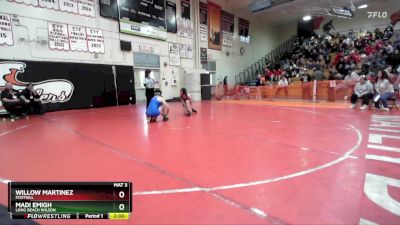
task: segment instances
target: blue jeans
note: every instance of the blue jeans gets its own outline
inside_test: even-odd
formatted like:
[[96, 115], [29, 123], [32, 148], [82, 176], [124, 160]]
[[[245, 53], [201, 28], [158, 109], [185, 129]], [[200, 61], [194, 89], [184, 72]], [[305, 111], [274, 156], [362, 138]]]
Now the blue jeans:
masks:
[[[388, 108], [387, 99], [392, 98], [390, 97], [394, 96], [394, 93], [385, 93], [381, 95], [379, 101], [377, 102], [375, 102], [375, 107], [378, 108], [379, 108], [379, 102], [381, 102], [383, 104], [384, 108]], [[376, 96], [375, 94], [374, 99]]]

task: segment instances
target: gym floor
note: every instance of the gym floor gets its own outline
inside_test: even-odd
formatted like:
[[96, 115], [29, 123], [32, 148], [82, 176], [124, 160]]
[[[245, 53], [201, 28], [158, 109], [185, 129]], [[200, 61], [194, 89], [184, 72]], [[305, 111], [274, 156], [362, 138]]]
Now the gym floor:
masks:
[[[134, 187], [133, 212], [129, 221], [35, 221], [41, 224], [255, 224], [358, 224], [362, 221], [373, 221], [379, 224], [400, 224], [400, 217], [377, 205], [364, 194], [364, 186], [367, 172], [400, 178], [400, 171], [396, 163], [384, 163], [377, 160], [367, 160], [365, 155], [373, 150], [367, 148], [372, 115], [400, 116], [398, 111], [385, 112], [352, 110], [346, 104], [282, 103], [263, 101], [235, 101], [203, 102], [194, 104], [199, 113], [191, 117], [185, 117], [180, 103], [171, 103], [171, 113], [169, 122], [146, 123], [144, 105], [52, 112], [42, 116], [34, 116], [14, 122], [6, 121], [0, 123], [0, 205], [7, 206], [7, 181], [132, 181]], [[400, 202], [400, 190], [394, 188], [389, 190], [392, 197]], [[385, 142], [391, 146], [400, 146], [400, 139], [392, 139]], [[389, 152], [385, 152], [386, 156], [394, 156]]]

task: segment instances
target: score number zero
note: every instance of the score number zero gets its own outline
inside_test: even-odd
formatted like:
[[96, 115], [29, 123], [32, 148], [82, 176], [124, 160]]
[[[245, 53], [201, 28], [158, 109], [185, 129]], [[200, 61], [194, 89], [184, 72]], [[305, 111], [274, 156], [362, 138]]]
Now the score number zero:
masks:
[[[121, 187], [119, 188], [123, 187], [126, 188], [128, 187], [128, 183], [114, 183], [114, 187]], [[120, 199], [124, 199], [125, 197], [125, 192], [122, 190], [118, 192], [118, 196]], [[120, 211], [124, 211], [125, 209], [125, 205], [123, 204], [119, 204], [118, 208], [119, 208]]]

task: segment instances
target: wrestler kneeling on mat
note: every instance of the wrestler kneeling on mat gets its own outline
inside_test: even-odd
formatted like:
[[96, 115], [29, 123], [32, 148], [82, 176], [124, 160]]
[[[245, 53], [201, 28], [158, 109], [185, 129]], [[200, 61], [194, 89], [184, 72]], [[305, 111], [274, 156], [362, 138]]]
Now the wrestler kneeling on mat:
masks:
[[151, 99], [149, 104], [147, 108], [146, 114], [149, 120], [149, 122], [155, 122], [160, 114], [163, 116], [163, 121], [168, 121], [169, 106], [168, 105], [163, 97], [161, 97], [162, 93], [160, 90], [155, 90], [154, 94], [155, 96]]
[[196, 113], [198, 112], [192, 107], [192, 101], [191, 97], [187, 92], [186, 88], [181, 88], [180, 93], [180, 98], [183, 105], [185, 115], [187, 116], [191, 116], [191, 112]]

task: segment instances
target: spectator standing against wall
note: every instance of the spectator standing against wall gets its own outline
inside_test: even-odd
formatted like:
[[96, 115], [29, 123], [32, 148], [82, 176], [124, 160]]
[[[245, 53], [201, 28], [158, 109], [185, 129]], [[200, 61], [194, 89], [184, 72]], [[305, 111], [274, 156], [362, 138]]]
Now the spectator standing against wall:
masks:
[[228, 80], [227, 82], [228, 77], [226, 75], [223, 80], [224, 94], [225, 95], [229, 94], [228, 93]]
[[312, 79], [308, 72], [305, 69], [305, 73], [303, 73], [301, 77], [302, 87], [302, 98], [304, 99], [311, 100], [312, 98], [311, 89], [312, 91], [312, 82], [311, 84]]
[[147, 102], [146, 107], [146, 108], [148, 107], [151, 100], [154, 96], [154, 89], [157, 82], [152, 78], [151, 79], [150, 75], [152, 71], [150, 69], [146, 69], [145, 72], [144, 84], [145, 88], [145, 93]]

